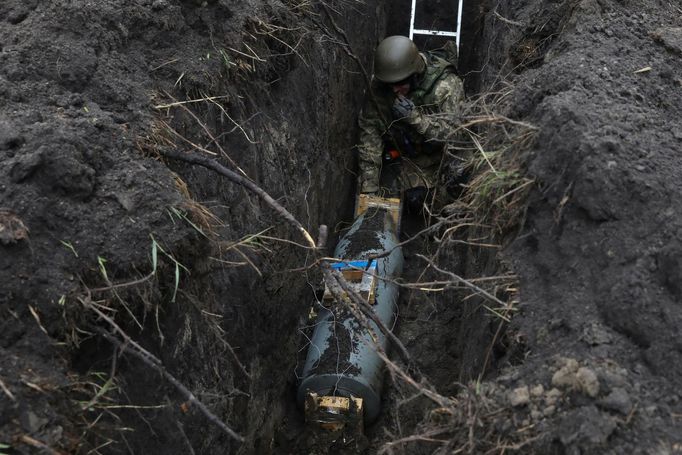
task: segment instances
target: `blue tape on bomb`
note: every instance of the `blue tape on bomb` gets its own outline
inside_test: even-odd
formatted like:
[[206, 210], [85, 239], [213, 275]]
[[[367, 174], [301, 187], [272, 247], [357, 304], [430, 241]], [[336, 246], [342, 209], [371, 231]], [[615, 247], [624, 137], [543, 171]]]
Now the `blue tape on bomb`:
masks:
[[338, 270], [351, 269], [366, 269], [376, 267], [377, 262], [376, 258], [368, 264], [369, 261], [365, 260], [360, 260], [344, 262], [338, 262], [331, 264], [332, 269]]

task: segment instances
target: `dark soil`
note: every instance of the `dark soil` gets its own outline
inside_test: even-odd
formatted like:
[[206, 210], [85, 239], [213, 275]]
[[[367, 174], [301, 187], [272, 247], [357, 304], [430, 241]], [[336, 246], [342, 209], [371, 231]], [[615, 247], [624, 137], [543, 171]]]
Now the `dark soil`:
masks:
[[388, 215], [386, 210], [374, 208], [370, 208], [365, 212], [363, 224], [353, 233], [347, 239], [349, 246], [346, 250], [344, 259], [366, 259], [361, 256], [368, 251], [382, 251], [381, 237], [379, 234], [385, 232], [385, 220]]
[[569, 1], [561, 2], [502, 2], [495, 5], [497, 16], [488, 15], [485, 24], [493, 43], [486, 60], [488, 81], [512, 71], [510, 78], [513, 88], [505, 105], [511, 118], [527, 121], [540, 128], [533, 147], [523, 158], [523, 165], [535, 182], [522, 233], [506, 253], [520, 277], [521, 306], [509, 329], [525, 346], [524, 363], [508, 370], [497, 382], [512, 387], [540, 385], [562, 389], [561, 367], [569, 357], [598, 377], [598, 390], [567, 397], [561, 413], [537, 416], [543, 405], [531, 402], [526, 409], [541, 438], [530, 446], [539, 452], [598, 453], [650, 453], [680, 451], [680, 349], [678, 341], [682, 318], [676, 286], [677, 260], [673, 258], [680, 246], [678, 208], [680, 166], [675, 159], [682, 145], [680, 114], [682, 107], [682, 66], [679, 59], [680, 7], [672, 2], [644, 1]]
[[[337, 0], [323, 4], [270, 0], [104, 0], [93, 2], [5, 0], [0, 7], [0, 445], [5, 453], [290, 453], [305, 430], [293, 397], [299, 335], [320, 280], [305, 249], [272, 238], [302, 241], [259, 200], [207, 170], [159, 158], [164, 150], [209, 151], [233, 171], [238, 167], [286, 207], [316, 236], [318, 226], [349, 218], [354, 185], [354, 127], [366, 84], [357, 61], [370, 68], [372, 48], [385, 33], [406, 33], [406, 2], [368, 4]], [[369, 431], [371, 452], [396, 439], [425, 434], [391, 447], [396, 453], [470, 452], [573, 453], [675, 453], [681, 450], [682, 378], [682, 218], [679, 153], [682, 146], [682, 9], [669, 0], [467, 1], [459, 69], [471, 94], [498, 93], [492, 111], [538, 128], [533, 143], [521, 155], [521, 168], [534, 180], [520, 230], [506, 235], [500, 253], [451, 244], [418, 243], [408, 246], [406, 281], [442, 278], [415, 255], [426, 254], [443, 267], [468, 278], [495, 275], [510, 268], [519, 276], [516, 311], [509, 326], [492, 316], [481, 297], [454, 288], [438, 294], [403, 292], [398, 332], [415, 360], [414, 371], [443, 395], [456, 397], [447, 413], [400, 380], [387, 387], [385, 415]], [[155, 356], [224, 422], [246, 439], [239, 445], [209, 421], [156, 372], [135, 358], [115, 351], [99, 332], [112, 327], [84, 305], [92, 301]], [[430, 2], [424, 21], [441, 28], [449, 2]]]
[[[142, 453], [237, 452], [238, 446], [193, 408], [182, 405], [187, 400], [150, 368], [124, 354], [113, 366], [111, 345], [92, 331], [109, 326], [79, 303], [91, 298], [107, 309], [128, 334], [152, 352], [223, 421], [245, 437], [243, 453], [268, 452], [294, 378], [297, 327], [308, 311], [308, 281], [317, 283], [318, 276], [286, 271], [306, 265], [305, 252], [286, 243], [251, 236], [267, 230], [269, 237], [292, 237], [271, 212], [241, 190], [207, 171], [157, 159], [164, 147], [198, 151], [192, 144], [218, 154], [231, 169], [235, 163], [289, 209], [316, 235], [319, 224], [334, 225], [349, 208], [352, 188], [354, 177], [342, 169], [351, 167], [352, 128], [362, 99], [361, 91], [351, 90], [364, 84], [353, 53], [365, 62], [381, 31], [374, 17], [382, 11], [358, 5], [329, 4], [329, 9], [290, 8], [276, 1], [221, 2], [108, 0], [92, 3], [7, 1], [0, 6], [0, 170], [1, 245], [0, 442], [26, 454], [45, 446], [66, 453]], [[345, 50], [335, 25], [347, 31], [350, 48]], [[210, 97], [215, 99], [164, 108], [155, 107]], [[112, 372], [115, 382], [104, 387]]]
[[[458, 381], [465, 383], [487, 370], [487, 380], [476, 386], [477, 404], [485, 404], [494, 417], [468, 434], [452, 435], [448, 447], [472, 450], [503, 450], [505, 438], [516, 442], [505, 447], [527, 453], [670, 453], [681, 450], [679, 377], [680, 295], [676, 283], [679, 221], [675, 207], [680, 168], [673, 160], [681, 146], [682, 67], [680, 60], [681, 8], [670, 2], [552, 1], [479, 3], [464, 24], [466, 35], [477, 39], [462, 54], [460, 69], [472, 89], [506, 94], [498, 104], [489, 108], [539, 128], [531, 149], [522, 154], [522, 166], [535, 182], [520, 235], [500, 254], [520, 277], [519, 311], [505, 331], [489, 345], [497, 321], [457, 295], [409, 299], [400, 319], [401, 336], [412, 352], [419, 352], [418, 367], [444, 393], [456, 393]], [[384, 443], [417, 433], [447, 439], [440, 420], [433, 418], [427, 424], [414, 422], [415, 412], [430, 402], [398, 386], [395, 395], [388, 395], [386, 428], [393, 433]], [[470, 277], [495, 275], [495, 257], [478, 252], [474, 259], [467, 254], [446, 255], [439, 260], [441, 267], [450, 259], [449, 269]], [[407, 453], [430, 453], [440, 447], [435, 441], [402, 444]], [[492, 349], [493, 370], [486, 368], [486, 353], [481, 344]], [[465, 392], [459, 402], [471, 401]]]

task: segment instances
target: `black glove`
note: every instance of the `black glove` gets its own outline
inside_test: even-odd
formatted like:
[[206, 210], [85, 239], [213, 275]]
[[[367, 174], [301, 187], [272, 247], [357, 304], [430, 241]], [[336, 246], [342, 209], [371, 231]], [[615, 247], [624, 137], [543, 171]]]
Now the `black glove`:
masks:
[[427, 199], [430, 195], [430, 190], [423, 186], [407, 189], [404, 194], [406, 212], [410, 215], [417, 215], [423, 213], [424, 206], [427, 201]]
[[398, 95], [395, 100], [392, 108], [394, 116], [397, 119], [408, 117], [411, 115], [415, 108], [415, 104], [408, 98], [401, 95]]

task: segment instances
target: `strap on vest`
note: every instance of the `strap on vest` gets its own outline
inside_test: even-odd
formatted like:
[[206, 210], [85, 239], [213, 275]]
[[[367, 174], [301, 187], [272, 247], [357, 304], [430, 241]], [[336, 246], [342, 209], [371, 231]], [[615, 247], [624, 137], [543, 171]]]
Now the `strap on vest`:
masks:
[[450, 62], [429, 52], [421, 53], [426, 59], [427, 66], [425, 74], [419, 85], [420, 86], [411, 92], [411, 97], [416, 104], [422, 104], [426, 95], [430, 93], [438, 80], [446, 74], [455, 73], [455, 66]]

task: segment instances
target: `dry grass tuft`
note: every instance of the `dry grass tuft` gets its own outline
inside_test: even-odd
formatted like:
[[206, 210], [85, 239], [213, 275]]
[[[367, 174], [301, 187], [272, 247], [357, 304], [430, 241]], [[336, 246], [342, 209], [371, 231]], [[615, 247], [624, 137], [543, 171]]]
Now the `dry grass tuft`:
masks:
[[531, 148], [536, 135], [537, 128], [527, 123], [513, 120], [497, 113], [502, 111], [506, 99], [511, 93], [511, 89], [482, 95], [470, 104], [464, 124], [457, 133], [457, 141], [450, 144], [450, 150], [460, 157], [466, 157], [466, 167], [470, 173], [470, 177], [458, 202], [458, 208], [463, 210], [473, 218], [475, 224], [487, 227], [490, 243], [499, 244], [515, 235], [524, 218], [527, 195], [532, 187], [533, 179], [527, 177], [522, 165], [521, 155]]
[[415, 434], [403, 437], [397, 437], [382, 446], [378, 453], [388, 455], [414, 453], [420, 450], [428, 449], [432, 454], [498, 454], [519, 451], [540, 437], [533, 425], [523, 425], [515, 420], [515, 411], [509, 403], [505, 391], [494, 387], [484, 387], [478, 383], [463, 387], [457, 396], [448, 398], [439, 405], [434, 405], [423, 420], [417, 427]]
[[[471, 101], [461, 116], [452, 118], [453, 129], [447, 143], [447, 155], [441, 168], [443, 181], [452, 181], [450, 161], [465, 169], [469, 179], [460, 184], [460, 196], [434, 213], [436, 234], [428, 256], [417, 255], [428, 264], [415, 283], [407, 286], [425, 292], [437, 292], [452, 289], [462, 290], [452, 297], [454, 305], [461, 305], [472, 323], [486, 324], [488, 331], [482, 339], [475, 372], [470, 385], [462, 385], [456, 397], [446, 397], [428, 385], [428, 377], [415, 386], [394, 373], [394, 385], [405, 399], [399, 402], [395, 413], [396, 425], [379, 454], [426, 453], [500, 453], [519, 451], [538, 438], [533, 428], [523, 428], [515, 423], [515, 410], [509, 405], [506, 393], [493, 383], [481, 381], [494, 365], [494, 350], [504, 344], [507, 328], [518, 306], [518, 277], [503, 259], [504, 246], [514, 240], [524, 223], [528, 195], [535, 181], [528, 177], [523, 167], [522, 157], [533, 145], [537, 130], [535, 126], [502, 116], [511, 90], [506, 89], [487, 94]], [[435, 276], [433, 283], [424, 281], [431, 276]], [[420, 414], [425, 415], [421, 421], [415, 422]], [[423, 403], [427, 396], [432, 403]]]
[[219, 237], [217, 230], [224, 225], [223, 221], [218, 217], [207, 207], [193, 198], [185, 181], [179, 175], [174, 173], [173, 175], [175, 186], [184, 199], [180, 206], [185, 212], [175, 210], [174, 213], [181, 218], [184, 218], [196, 230], [202, 235], [210, 239], [216, 239]]

